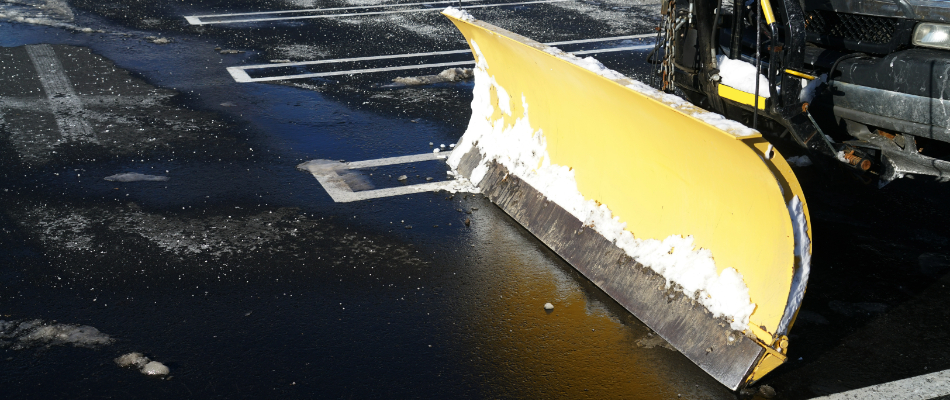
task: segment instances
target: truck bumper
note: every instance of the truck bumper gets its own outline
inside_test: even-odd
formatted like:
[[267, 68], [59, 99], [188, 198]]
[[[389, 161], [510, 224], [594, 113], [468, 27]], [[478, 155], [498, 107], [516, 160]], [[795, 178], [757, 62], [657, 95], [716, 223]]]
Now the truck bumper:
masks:
[[838, 69], [842, 74], [834, 80], [830, 99], [836, 116], [885, 129], [943, 141], [950, 142], [950, 51], [915, 48], [893, 53], [881, 58], [858, 58], [841, 62]]

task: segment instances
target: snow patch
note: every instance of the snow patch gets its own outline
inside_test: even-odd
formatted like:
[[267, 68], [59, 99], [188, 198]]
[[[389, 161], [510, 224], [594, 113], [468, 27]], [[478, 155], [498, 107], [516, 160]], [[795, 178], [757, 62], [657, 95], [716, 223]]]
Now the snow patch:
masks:
[[429, 75], [410, 77], [397, 77], [392, 80], [394, 83], [407, 86], [411, 86], [450, 82], [455, 82], [472, 78], [472, 70], [468, 68], [450, 68], [442, 71], [436, 75]]
[[844, 163], [850, 163], [848, 159], [845, 156], [845, 155], [844, 151], [840, 151], [840, 149], [836, 154], [836, 159]]
[[120, 174], [113, 175], [103, 178], [104, 180], [114, 182], [125, 182], [148, 181], [168, 181], [170, 177], [164, 176], [149, 175], [138, 173], [124, 173]]
[[763, 74], [757, 74], [755, 66], [742, 60], [737, 60], [730, 59], [724, 55], [717, 55], [717, 62], [719, 65], [721, 79], [721, 83], [736, 89], [750, 94], [755, 93], [755, 77], [758, 76], [759, 84], [759, 96], [765, 98], [769, 98], [770, 96], [768, 79]]
[[[552, 164], [547, 152], [545, 136], [541, 130], [533, 131], [529, 122], [530, 115], [528, 98], [522, 93], [521, 100], [524, 112], [513, 124], [505, 127], [503, 119], [493, 121], [492, 89], [500, 96], [507, 93], [488, 72], [488, 63], [474, 40], [470, 44], [476, 56], [475, 81], [472, 105], [473, 114], [466, 131], [447, 162], [454, 169], [458, 169], [462, 156], [475, 147], [484, 157], [473, 170], [470, 179], [476, 185], [483, 179], [491, 162], [499, 163], [578, 219], [615, 244], [636, 261], [652, 269], [665, 278], [667, 288], [676, 288], [702, 304], [716, 317], [725, 317], [731, 321], [731, 327], [736, 330], [745, 330], [755, 306], [751, 301], [742, 275], [731, 267], [718, 274], [712, 253], [708, 249], [696, 248], [692, 236], [672, 235], [662, 240], [635, 238], [622, 222], [606, 206], [584, 198], [578, 189], [574, 173], [569, 167]], [[618, 80], [627, 79], [615, 71], [609, 70], [593, 58], [581, 59], [552, 48], [548, 52], [605, 77]], [[652, 96], [673, 97], [667, 102], [685, 107], [684, 100], [654, 90], [634, 81], [629, 81], [636, 90], [648, 93]]]
[[40, 25], [64, 28], [87, 33], [104, 31], [85, 27], [81, 27], [74, 24], [75, 18], [74, 12], [65, 0], [7, 0], [0, 2], [0, 20], [36, 25]]
[[75, 347], [94, 347], [111, 344], [113, 340], [107, 335], [90, 326], [85, 325], [63, 324], [36, 319], [24, 321], [8, 321], [0, 320], [0, 348], [10, 347], [15, 350], [38, 346], [71, 345]]
[[476, 20], [471, 14], [466, 11], [450, 6], [441, 11], [444, 14], [450, 16], [463, 21], [469, 22], [473, 22]]

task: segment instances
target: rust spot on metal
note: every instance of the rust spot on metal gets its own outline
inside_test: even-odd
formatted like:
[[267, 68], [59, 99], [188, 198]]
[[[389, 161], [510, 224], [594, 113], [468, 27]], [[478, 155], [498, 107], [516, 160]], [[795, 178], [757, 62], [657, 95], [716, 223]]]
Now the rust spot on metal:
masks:
[[879, 135], [891, 140], [895, 139], [896, 135], [890, 133], [879, 129], [876, 131]]
[[856, 154], [853, 148], [844, 154], [844, 158], [848, 161], [850, 165], [860, 168], [863, 172], [869, 170], [872, 164], [870, 160], [864, 158]]

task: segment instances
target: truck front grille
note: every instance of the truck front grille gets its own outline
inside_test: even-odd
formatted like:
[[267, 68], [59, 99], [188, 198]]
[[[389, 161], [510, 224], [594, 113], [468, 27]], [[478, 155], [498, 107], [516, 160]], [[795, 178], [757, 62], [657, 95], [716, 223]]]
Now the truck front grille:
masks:
[[867, 42], [877, 44], [889, 44], [894, 37], [898, 22], [898, 18], [892, 18], [833, 12], [824, 10], [811, 10], [806, 12], [806, 31], [812, 33], [831, 38], [837, 38], [860, 42]]

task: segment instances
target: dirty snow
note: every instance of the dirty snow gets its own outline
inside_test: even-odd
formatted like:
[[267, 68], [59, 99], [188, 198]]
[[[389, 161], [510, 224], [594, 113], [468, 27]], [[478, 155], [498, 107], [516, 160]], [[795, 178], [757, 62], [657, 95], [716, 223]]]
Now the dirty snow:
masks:
[[112, 343], [113, 339], [93, 327], [85, 325], [65, 324], [34, 319], [22, 321], [10, 321], [0, 320], [0, 348], [9, 347], [16, 350], [39, 346], [71, 345], [75, 347], [87, 347], [91, 348]]
[[125, 354], [113, 360], [119, 366], [124, 368], [129, 367], [142, 368], [149, 362], [148, 358], [137, 352]]
[[398, 77], [391, 80], [395, 83], [407, 86], [412, 86], [459, 81], [472, 78], [472, 70], [468, 68], [450, 68], [442, 71], [438, 74], [434, 75], [428, 75], [409, 77]]
[[[469, 180], [476, 185], [483, 179], [492, 161], [499, 163], [584, 223], [614, 243], [634, 259], [654, 270], [666, 279], [667, 287], [675, 287], [702, 304], [716, 317], [724, 317], [730, 320], [732, 329], [745, 330], [755, 306], [751, 301], [741, 274], [731, 267], [718, 274], [712, 253], [707, 249], [695, 248], [692, 236], [672, 235], [662, 240], [635, 238], [606, 206], [584, 198], [578, 190], [573, 171], [569, 168], [551, 163], [546, 148], [545, 136], [541, 130], [533, 131], [529, 122], [530, 114], [529, 101], [523, 93], [520, 98], [525, 113], [516, 119], [512, 126], [505, 128], [502, 120], [490, 121], [493, 111], [491, 90], [507, 98], [499, 101], [504, 112], [511, 114], [510, 108], [505, 106], [509, 96], [487, 72], [488, 64], [476, 42], [472, 40], [471, 45], [476, 58], [474, 98], [472, 102], [473, 114], [466, 131], [447, 162], [453, 168], [457, 168], [463, 155], [476, 147], [483, 156], [482, 161], [473, 170]], [[592, 58], [580, 59], [554, 49], [549, 52], [601, 75], [618, 80], [627, 80], [622, 75], [608, 69]]]
[[118, 182], [126, 182], [149, 181], [168, 181], [170, 177], [164, 176], [149, 175], [138, 173], [123, 173], [109, 176], [102, 179], [107, 181]]
[[756, 73], [755, 66], [742, 60], [736, 60], [730, 59], [724, 55], [717, 55], [717, 62], [719, 65], [720, 75], [722, 79], [720, 83], [750, 94], [755, 92], [755, 76], [758, 75], [759, 83], [759, 97], [769, 98], [770, 96], [768, 79], [764, 76]]

